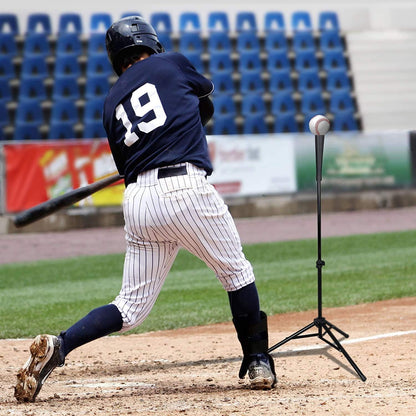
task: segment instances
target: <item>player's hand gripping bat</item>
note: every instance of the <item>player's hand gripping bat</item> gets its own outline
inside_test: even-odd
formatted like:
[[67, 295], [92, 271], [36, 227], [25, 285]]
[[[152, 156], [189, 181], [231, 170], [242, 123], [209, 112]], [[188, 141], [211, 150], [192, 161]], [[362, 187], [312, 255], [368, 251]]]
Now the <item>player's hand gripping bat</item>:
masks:
[[121, 175], [117, 174], [73, 190], [44, 202], [19, 213], [13, 218], [14, 225], [17, 227], [23, 227], [49, 215], [61, 209], [72, 205], [100, 190], [122, 179]]

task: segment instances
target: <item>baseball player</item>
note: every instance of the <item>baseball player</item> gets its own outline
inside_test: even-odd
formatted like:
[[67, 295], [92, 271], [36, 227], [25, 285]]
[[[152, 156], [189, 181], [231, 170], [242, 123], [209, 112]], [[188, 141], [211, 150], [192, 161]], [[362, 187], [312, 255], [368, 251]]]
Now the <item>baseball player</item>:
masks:
[[214, 87], [210, 80], [199, 74], [187, 59], [179, 53], [165, 52], [153, 27], [140, 17], [131, 15], [116, 22], [107, 30], [106, 43], [109, 60], [119, 78], [109, 92], [104, 105], [103, 120], [111, 150], [119, 173], [124, 176], [126, 186], [123, 203], [126, 238], [126, 250], [122, 286], [118, 295], [112, 303], [95, 309], [60, 335], [38, 335], [30, 346], [30, 358], [18, 373], [14, 396], [20, 401], [34, 401], [47, 377], [58, 366], [64, 365], [66, 356], [77, 347], [110, 333], [127, 331], [142, 323], [151, 310], [155, 302], [179, 249], [183, 247], [204, 261], [213, 271], [228, 294], [234, 325], [244, 354], [238, 377], [244, 378], [247, 373], [251, 387], [255, 389], [269, 389], [275, 386], [276, 380], [273, 359], [268, 353], [268, 332], [266, 314], [260, 310], [259, 299], [252, 267], [243, 254], [240, 239], [233, 220], [223, 200], [206, 178], [213, 170], [210, 160], [203, 127], [213, 114], [213, 107], [209, 96]]

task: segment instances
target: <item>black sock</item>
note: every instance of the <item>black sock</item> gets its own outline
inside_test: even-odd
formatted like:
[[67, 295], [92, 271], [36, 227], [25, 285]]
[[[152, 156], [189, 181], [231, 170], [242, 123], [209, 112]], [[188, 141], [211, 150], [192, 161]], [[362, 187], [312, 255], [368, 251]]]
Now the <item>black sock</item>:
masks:
[[68, 329], [59, 334], [63, 341], [63, 345], [61, 350], [65, 356], [74, 349], [84, 344], [114, 332], [118, 331], [122, 328], [123, 322], [121, 314], [118, 308], [113, 304], [108, 304], [93, 310]]
[[256, 323], [260, 321], [260, 311], [259, 298], [256, 286], [254, 282], [236, 291], [228, 292], [228, 295], [233, 319], [238, 320], [242, 319], [248, 324], [252, 324]]

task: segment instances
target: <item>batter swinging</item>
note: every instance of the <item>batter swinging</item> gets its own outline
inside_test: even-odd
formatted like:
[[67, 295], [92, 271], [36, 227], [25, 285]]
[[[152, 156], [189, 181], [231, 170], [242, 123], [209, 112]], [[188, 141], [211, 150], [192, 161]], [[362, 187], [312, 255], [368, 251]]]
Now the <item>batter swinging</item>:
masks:
[[126, 186], [123, 204], [127, 247], [125, 258], [122, 287], [119, 294], [112, 303], [95, 309], [71, 327], [57, 335], [37, 335], [30, 348], [31, 356], [17, 376], [15, 396], [18, 401], [34, 401], [46, 379], [54, 368], [62, 365], [70, 351], [90, 341], [117, 331], [124, 332], [137, 326], [147, 317], [155, 302], [179, 249], [183, 247], [201, 259], [212, 269], [224, 288], [228, 293], [233, 320], [243, 352], [243, 360], [239, 374], [241, 379], [248, 373], [250, 386], [257, 389], [271, 389], [276, 382], [273, 360], [268, 353], [268, 336], [266, 315], [260, 311], [259, 300], [252, 267], [242, 252], [240, 239], [233, 220], [223, 200], [205, 178], [213, 171], [210, 161], [203, 127], [213, 114], [213, 107], [209, 97], [214, 85], [198, 72], [183, 55], [164, 51], [152, 26], [139, 16], [131, 16], [114, 23], [107, 31], [106, 42], [109, 59], [119, 79], [111, 89], [105, 101], [103, 119], [111, 150], [119, 173], [124, 176]]

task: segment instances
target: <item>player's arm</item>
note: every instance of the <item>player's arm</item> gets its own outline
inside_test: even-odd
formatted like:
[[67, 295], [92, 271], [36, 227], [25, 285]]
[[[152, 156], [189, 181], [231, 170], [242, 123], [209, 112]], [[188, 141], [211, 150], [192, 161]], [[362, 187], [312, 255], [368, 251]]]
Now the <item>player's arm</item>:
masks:
[[199, 111], [202, 125], [205, 126], [214, 114], [214, 107], [212, 102], [209, 96], [204, 96], [199, 99]]

